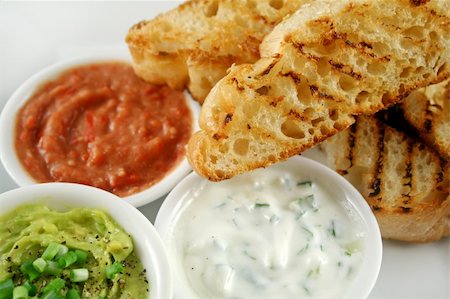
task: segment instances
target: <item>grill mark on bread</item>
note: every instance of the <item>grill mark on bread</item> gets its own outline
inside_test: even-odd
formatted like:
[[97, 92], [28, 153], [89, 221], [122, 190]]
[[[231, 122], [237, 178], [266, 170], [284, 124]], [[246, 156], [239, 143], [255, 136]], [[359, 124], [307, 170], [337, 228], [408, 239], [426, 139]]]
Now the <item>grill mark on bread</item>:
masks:
[[368, 43], [367, 43], [364, 41], [360, 42], [359, 45], [363, 48], [368, 48], [372, 50], [372, 45]]
[[415, 6], [420, 6], [425, 4], [430, 1], [428, 0], [410, 0], [410, 3]]
[[289, 77], [293, 80], [295, 84], [299, 84], [301, 81], [301, 75], [298, 74], [293, 71], [290, 71], [286, 73], [282, 73], [280, 70], [279, 75], [285, 77]]
[[278, 62], [279, 59], [277, 58], [278, 59], [274, 59], [261, 73], [255, 76], [255, 78], [256, 78], [268, 75], [272, 69]]
[[303, 118], [300, 113], [292, 109], [288, 112], [288, 116], [290, 116], [296, 119], [300, 119], [299, 120], [303, 119]]
[[[384, 150], [384, 141], [385, 129], [382, 125], [379, 129], [378, 135], [377, 148], [378, 156], [375, 167], [374, 172], [374, 178], [373, 176], [371, 187], [373, 191], [370, 192], [368, 196], [373, 197], [378, 196], [381, 190], [381, 178], [380, 176], [383, 168]], [[381, 198], [377, 198], [377, 200], [381, 200]]]
[[302, 43], [299, 43], [291, 38], [290, 36], [289, 38], [287, 38], [286, 42], [290, 44], [300, 53], [304, 55], [305, 55], [305, 53], [303, 49], [303, 47], [306, 45]]
[[[442, 157], [439, 157], [440, 161], [440, 168], [438, 174], [437, 173], [436, 183], [438, 186], [438, 188], [440, 188], [442, 187], [441, 184], [444, 180], [445, 172], [445, 168], [448, 162]], [[450, 186], [446, 186], [446, 188], [450, 189]]]
[[[382, 62], [387, 62], [391, 59], [388, 56], [378, 57], [373, 53], [366, 50], [367, 49], [372, 50], [372, 46], [369, 42], [363, 41], [359, 42], [357, 45], [347, 39], [347, 33], [339, 33], [335, 31], [332, 31], [324, 37], [323, 36], [322, 43], [323, 45], [327, 45], [331, 44], [334, 40], [342, 40], [344, 45], [357, 51], [362, 54], [375, 60], [378, 60]], [[349, 65], [329, 59], [328, 62], [331, 65], [332, 69], [350, 76], [356, 80], [361, 80], [363, 77], [363, 75], [353, 70], [353, 68]], [[317, 56], [310, 53], [305, 52], [304, 48], [305, 44], [297, 42], [290, 37], [287, 41], [304, 57], [311, 61], [318, 62], [322, 57]], [[326, 57], [327, 55], [322, 56]]]
[[219, 141], [219, 140], [227, 138], [227, 136], [225, 134], [221, 133], [216, 133], [212, 135], [212, 138], [217, 141]]
[[382, 210], [382, 207], [376, 205], [372, 205], [371, 207], [374, 212], [378, 212]]
[[268, 104], [271, 105], [272, 107], [276, 107], [278, 104], [278, 103], [283, 101], [284, 100], [284, 96], [279, 96], [277, 97], [272, 99], [272, 101]]
[[315, 97], [315, 98], [331, 100], [332, 100], [336, 99], [332, 96], [320, 91], [318, 87], [315, 85], [311, 85], [309, 86], [311, 94], [311, 95]]
[[444, 182], [445, 172], [446, 167], [448, 167], [448, 165], [446, 164], [450, 163], [450, 162], [446, 160], [443, 157], [439, 157], [439, 172], [437, 173], [436, 182], [437, 188], [442, 191], [446, 192], [450, 192], [450, 188], [449, 184], [447, 184], [443, 186], [442, 183]]
[[423, 126], [423, 127], [426, 133], [430, 133], [432, 129], [432, 125], [433, 115], [432, 111], [430, 109], [431, 104], [429, 100], [426, 101], [425, 118]]
[[356, 143], [356, 133], [358, 128], [357, 127], [357, 122], [356, 122], [350, 126], [349, 130], [348, 139], [348, 143], [349, 147], [348, 154], [347, 156], [350, 163], [349, 169], [350, 168], [353, 166], [353, 157], [354, 159], [353, 151], [355, 147]]
[[348, 75], [357, 80], [361, 80], [363, 76], [360, 74], [354, 71], [352, 67], [339, 62], [334, 61], [331, 59], [327, 62], [331, 65], [332, 69], [336, 70], [337, 71]]
[[412, 166], [412, 159], [414, 142], [410, 139], [407, 141], [407, 145], [406, 166], [405, 173], [402, 179], [406, 182], [402, 185], [407, 187], [409, 188], [407, 193], [402, 193], [402, 197], [406, 198], [403, 201], [404, 204], [408, 204], [410, 202], [411, 198], [412, 183], [413, 179]]
[[236, 86], [236, 87], [239, 91], [243, 91], [246, 89], [242, 86], [241, 86], [237, 78], [236, 77], [232, 77], [234, 78], [231, 78], [231, 80]]
[[[379, 60], [382, 62], [386, 62], [390, 61], [389, 56], [385, 56], [379, 57], [374, 53], [372, 52], [373, 48], [372, 46], [372, 42], [368, 41], [362, 41], [356, 44], [347, 38], [347, 33], [343, 32], [337, 32], [333, 30], [326, 35], [328, 36], [323, 38], [322, 43], [325, 45], [331, 44], [331, 42], [341, 40], [344, 46], [346, 46], [369, 58]], [[366, 50], [369, 49], [370, 51]]]
[[231, 113], [227, 113], [224, 120], [224, 125], [226, 125], [232, 120], [233, 116], [233, 114]]
[[401, 206], [400, 209], [401, 212], [407, 214], [412, 212], [412, 208], [411, 207], [407, 207]]

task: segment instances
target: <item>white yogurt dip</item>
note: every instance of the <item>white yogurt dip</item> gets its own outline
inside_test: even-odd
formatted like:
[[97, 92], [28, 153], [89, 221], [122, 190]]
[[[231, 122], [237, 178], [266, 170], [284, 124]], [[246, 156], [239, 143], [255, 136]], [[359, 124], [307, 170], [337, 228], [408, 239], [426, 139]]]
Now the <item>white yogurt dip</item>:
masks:
[[199, 298], [257, 299], [345, 298], [350, 285], [360, 269], [364, 255], [364, 240], [366, 233], [360, 216], [346, 199], [343, 191], [320, 179], [293, 169], [286, 163], [217, 183], [203, 181], [195, 191], [190, 193], [170, 230], [170, 243], [176, 259], [175, 263]]

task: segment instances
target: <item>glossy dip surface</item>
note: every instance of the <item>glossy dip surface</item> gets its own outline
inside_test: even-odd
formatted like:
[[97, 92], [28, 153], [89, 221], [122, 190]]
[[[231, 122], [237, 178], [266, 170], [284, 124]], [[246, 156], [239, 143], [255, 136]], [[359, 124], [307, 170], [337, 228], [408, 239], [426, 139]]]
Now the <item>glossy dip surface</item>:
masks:
[[[68, 269], [61, 269], [59, 274], [52, 275], [45, 272], [32, 282], [37, 288], [37, 295], [41, 298], [48, 298], [43, 294], [45, 287], [56, 277], [65, 279], [66, 284], [62, 291], [66, 292], [70, 287], [76, 289], [82, 298], [108, 298], [137, 299], [148, 298], [149, 288], [149, 283], [146, 277], [146, 272], [135, 251], [133, 241], [130, 235], [122, 228], [106, 213], [98, 209], [76, 208], [62, 212], [54, 210], [42, 204], [34, 204], [32, 205], [23, 205], [4, 215], [0, 215], [0, 282], [11, 277], [17, 285], [24, 283], [26, 277], [21, 269], [21, 265], [28, 261], [32, 261], [41, 256], [47, 246], [53, 242], [67, 246], [71, 250], [82, 250], [88, 253], [86, 264], [77, 268], [86, 267], [89, 271], [89, 278], [83, 283], [72, 283], [67, 279]], [[115, 261], [123, 264], [123, 271], [110, 279], [106, 278], [106, 268]]]
[[180, 162], [184, 155], [184, 147], [191, 134], [192, 128], [192, 116], [182, 92], [172, 90], [167, 87], [148, 84], [137, 77], [129, 65], [119, 62], [105, 62], [95, 64], [83, 65], [67, 70], [57, 77], [40, 86], [21, 109], [17, 117], [15, 147], [23, 166], [37, 182], [50, 182], [55, 181], [80, 183], [101, 188], [123, 197], [136, 193], [151, 186], [159, 181]]
[[199, 188], [192, 192], [180, 212], [170, 232], [170, 244], [177, 259], [175, 263], [199, 298], [287, 298], [345, 298], [350, 285], [360, 269], [364, 253], [364, 239], [366, 235], [359, 215], [343, 197], [342, 192], [334, 192], [333, 187], [322, 180], [316, 180], [298, 171], [289, 171], [285, 163], [284, 165], [257, 171], [219, 183], [203, 182]]

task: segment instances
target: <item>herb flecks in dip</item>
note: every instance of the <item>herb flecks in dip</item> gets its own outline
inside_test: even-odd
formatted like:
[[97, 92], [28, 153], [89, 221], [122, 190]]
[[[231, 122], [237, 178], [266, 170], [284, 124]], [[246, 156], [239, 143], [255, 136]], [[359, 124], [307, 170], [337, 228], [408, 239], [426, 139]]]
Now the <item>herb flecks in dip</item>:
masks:
[[31, 97], [20, 111], [17, 118], [15, 146], [20, 160], [31, 176], [40, 182], [62, 181], [80, 183], [101, 188], [123, 197], [146, 189], [160, 180], [180, 162], [185, 152], [185, 146], [191, 134], [192, 128], [192, 117], [182, 92], [173, 90], [165, 86], [152, 85], [143, 81], [134, 74], [130, 65], [117, 62], [104, 63], [81, 66], [68, 70], [53, 80], [42, 85]]
[[364, 252], [363, 248], [365, 232], [360, 218], [347, 202], [343, 193], [334, 190], [319, 180], [312, 180], [297, 172], [275, 168], [256, 171], [218, 183], [205, 182], [189, 194], [175, 224], [171, 230], [169, 248], [173, 249], [174, 264], [185, 276], [192, 288], [200, 298], [223, 298], [234, 299], [257, 298], [261, 299], [324, 298], [346, 298], [346, 293], [360, 268]]
[[[41, 296], [44, 292], [46, 286], [54, 280], [62, 280], [66, 282], [60, 293], [65, 294], [72, 288], [83, 297], [90, 298], [121, 298], [126, 299], [148, 298], [149, 286], [145, 271], [134, 250], [132, 239], [118, 224], [102, 211], [93, 209], [76, 208], [66, 212], [59, 212], [42, 205], [26, 205], [0, 217], [0, 281], [6, 281], [11, 278], [16, 286], [31, 283], [37, 287], [37, 296]], [[73, 264], [67, 267], [64, 262], [70, 263], [67, 258], [63, 263], [52, 255], [48, 258], [48, 248], [50, 244], [61, 245], [71, 252], [86, 252], [87, 256], [82, 265]], [[24, 264], [32, 268], [25, 271], [35, 273], [36, 266], [29, 263], [40, 259], [44, 265], [43, 272], [31, 281], [24, 273]], [[88, 269], [88, 279], [81, 282], [72, 282], [71, 271], [77, 268]], [[121, 269], [113, 269], [115, 263]], [[51, 271], [50, 265], [59, 271]]]

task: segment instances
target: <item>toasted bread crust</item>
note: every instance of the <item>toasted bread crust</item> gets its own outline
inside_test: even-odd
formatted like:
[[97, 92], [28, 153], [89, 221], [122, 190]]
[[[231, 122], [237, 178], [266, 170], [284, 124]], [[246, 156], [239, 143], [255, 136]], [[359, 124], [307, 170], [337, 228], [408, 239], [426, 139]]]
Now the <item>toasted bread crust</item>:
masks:
[[261, 45], [262, 58], [254, 64], [245, 64], [232, 67], [228, 75], [218, 82], [206, 99], [200, 117], [200, 127], [203, 131], [196, 133], [188, 145], [188, 158], [195, 171], [211, 180], [218, 181], [258, 167], [263, 167], [292, 156], [349, 127], [354, 121], [354, 116], [365, 113], [372, 113], [396, 103], [413, 90], [444, 80], [450, 76], [449, 16], [440, 13], [447, 12], [448, 3], [433, 0], [417, 7], [408, 1], [354, 1], [318, 1], [305, 5], [293, 15], [275, 27]]
[[296, 11], [301, 5], [311, 0], [272, 1], [268, 0], [192, 0], [182, 4], [177, 8], [158, 16], [154, 20], [142, 21], [131, 27], [126, 38], [133, 60], [133, 65], [136, 73], [145, 80], [154, 83], [167, 84], [173, 88], [182, 89], [188, 87], [193, 97], [201, 103], [217, 81], [226, 75], [226, 71], [233, 63], [237, 64], [256, 61], [259, 57], [259, 46], [263, 38], [278, 23], [286, 16]]
[[450, 211], [449, 180], [450, 175], [448, 162], [440, 158], [438, 153], [421, 142], [408, 136], [402, 132], [388, 126], [373, 117], [360, 116], [352, 127], [334, 136], [322, 144], [327, 156], [330, 166], [334, 168], [352, 183], [361, 193], [372, 209], [377, 219], [384, 238], [415, 242], [430, 242], [449, 235], [450, 231], [449, 215]]
[[405, 118], [411, 126], [415, 128], [419, 135], [443, 157], [448, 160], [450, 159], [450, 80], [447, 80], [442, 83], [430, 86], [413, 92], [400, 104]]

